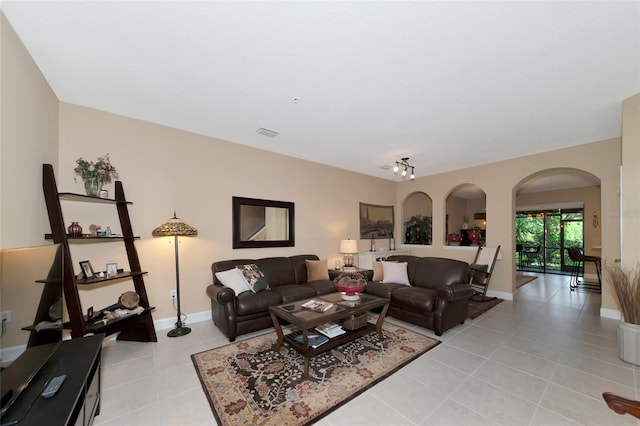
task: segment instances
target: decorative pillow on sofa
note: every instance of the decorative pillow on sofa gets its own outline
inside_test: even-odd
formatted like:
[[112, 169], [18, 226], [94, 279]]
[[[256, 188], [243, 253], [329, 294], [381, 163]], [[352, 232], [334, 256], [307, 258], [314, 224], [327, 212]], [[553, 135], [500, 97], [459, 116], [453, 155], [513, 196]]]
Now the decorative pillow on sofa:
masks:
[[247, 291], [251, 291], [251, 288], [249, 287], [242, 274], [238, 269], [234, 268], [229, 270], [215, 273], [216, 278], [225, 286], [230, 288], [234, 291], [236, 295]]
[[307, 281], [309, 282], [319, 280], [329, 280], [329, 275], [327, 263], [327, 259], [323, 259], [321, 260], [305, 260], [307, 271]]
[[399, 284], [410, 285], [408, 277], [407, 267], [408, 263], [406, 262], [381, 262], [383, 270], [383, 283], [394, 283]]
[[[373, 272], [374, 270], [372, 281], [383, 281], [383, 267], [382, 265], [383, 261], [375, 261], [373, 265]], [[397, 261], [385, 261], [383, 262], [388, 262], [397, 263]]]
[[481, 264], [470, 264], [469, 275], [470, 280], [474, 283], [483, 284], [486, 280], [488, 273], [488, 269], [489, 265]]
[[247, 264], [245, 265], [236, 265], [236, 267], [240, 272], [244, 279], [246, 283], [253, 293], [257, 293], [264, 290], [269, 288], [268, 282], [266, 278], [262, 272], [257, 265], [253, 264]]

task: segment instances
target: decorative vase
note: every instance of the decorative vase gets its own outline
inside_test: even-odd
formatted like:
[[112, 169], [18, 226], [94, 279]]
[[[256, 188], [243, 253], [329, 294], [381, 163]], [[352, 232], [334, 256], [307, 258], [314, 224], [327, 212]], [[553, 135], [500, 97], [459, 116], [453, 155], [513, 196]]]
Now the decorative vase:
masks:
[[99, 197], [103, 184], [97, 176], [92, 178], [88, 178], [84, 181], [84, 185], [86, 193], [89, 196], [95, 197]]
[[467, 231], [467, 238], [472, 241], [471, 242], [472, 247], [473, 246], [477, 246], [478, 242], [481, 238], [481, 233], [479, 229], [472, 229]]
[[68, 236], [69, 235], [73, 237], [78, 237], [82, 235], [82, 228], [79, 224], [78, 222], [72, 222], [70, 226], [67, 228], [68, 232]]
[[636, 365], [640, 365], [640, 325], [633, 324], [622, 321], [618, 325], [617, 335], [618, 337], [618, 356], [624, 361]]
[[334, 284], [337, 291], [344, 293], [341, 298], [346, 301], [356, 301], [360, 298], [359, 294], [365, 290], [367, 282], [363, 275], [359, 273], [355, 273], [351, 274], [347, 273], [342, 273], [334, 280]]

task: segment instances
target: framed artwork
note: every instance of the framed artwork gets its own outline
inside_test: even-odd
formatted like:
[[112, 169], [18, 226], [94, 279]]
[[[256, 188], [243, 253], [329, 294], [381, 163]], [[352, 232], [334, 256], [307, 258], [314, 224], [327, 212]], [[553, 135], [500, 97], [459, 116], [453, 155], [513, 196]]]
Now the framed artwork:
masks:
[[85, 278], [91, 278], [95, 277], [95, 274], [91, 265], [90, 261], [82, 261], [78, 263], [80, 264], [80, 266]]
[[384, 206], [360, 203], [360, 239], [385, 239], [393, 237], [394, 223], [394, 206]]
[[107, 263], [106, 266], [106, 275], [108, 278], [112, 278], [117, 277], [118, 274], [117, 269], [117, 263]]

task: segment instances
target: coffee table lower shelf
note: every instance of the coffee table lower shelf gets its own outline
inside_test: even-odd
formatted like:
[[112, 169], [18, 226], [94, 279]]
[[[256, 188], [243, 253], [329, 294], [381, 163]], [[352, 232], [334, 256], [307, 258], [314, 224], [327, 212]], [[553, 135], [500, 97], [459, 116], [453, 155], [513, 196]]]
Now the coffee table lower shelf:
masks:
[[[311, 357], [328, 350], [349, 342], [360, 337], [376, 332], [376, 325], [371, 323], [366, 323], [368, 324], [356, 330], [345, 330], [345, 333], [329, 339], [329, 340], [315, 348], [311, 347], [306, 348], [290, 336], [297, 334], [296, 332], [287, 334], [284, 335], [284, 341], [288, 344], [293, 347], [299, 352], [307, 352], [309, 358]], [[384, 336], [380, 334], [379, 339], [384, 341]]]
[[[308, 376], [309, 359], [314, 356], [354, 340], [362, 336], [376, 332], [380, 341], [384, 341], [384, 335], [382, 331], [382, 327], [389, 305], [389, 301], [381, 298], [375, 298], [378, 299], [370, 303], [378, 305], [374, 307], [383, 307], [375, 323], [368, 322], [363, 326], [355, 330], [345, 329], [345, 333], [332, 338], [315, 348], [294, 340], [294, 336], [301, 332], [304, 342], [308, 343], [308, 335], [309, 331], [316, 333], [313, 329], [317, 326], [326, 321], [339, 321], [355, 314], [365, 314], [365, 306], [358, 308], [350, 309], [332, 316], [328, 316], [324, 319], [320, 317], [314, 320], [302, 320], [293, 315], [277, 309], [279, 308], [270, 308], [270, 313], [278, 339], [275, 345], [275, 350], [279, 351], [283, 343], [286, 343], [304, 357], [304, 374]], [[296, 331], [285, 334], [279, 319], [280, 317], [291, 324], [296, 328]]]

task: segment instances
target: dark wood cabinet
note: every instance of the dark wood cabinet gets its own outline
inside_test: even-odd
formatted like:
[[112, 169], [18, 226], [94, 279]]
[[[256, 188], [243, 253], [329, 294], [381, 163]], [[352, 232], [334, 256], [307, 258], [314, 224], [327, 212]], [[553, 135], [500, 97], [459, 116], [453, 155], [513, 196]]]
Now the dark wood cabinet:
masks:
[[[52, 164], [43, 164], [43, 189], [52, 233], [45, 237], [63, 245], [64, 269], [63, 286], [69, 321], [65, 326], [71, 329], [72, 337], [81, 337], [89, 333], [103, 333], [107, 335], [119, 333], [116, 339], [148, 342], [157, 340], [151, 312], [155, 308], [150, 306], [144, 282], [146, 272], [142, 271], [135, 243], [138, 238], [133, 232], [127, 207], [133, 203], [127, 202], [121, 181], [115, 181], [115, 199], [105, 199], [78, 194], [58, 192]], [[115, 277], [80, 279], [75, 275], [69, 245], [77, 243], [113, 243], [115, 242], [124, 243], [130, 270], [121, 272]], [[99, 204], [116, 208], [122, 232], [122, 236], [100, 237], [82, 236], [73, 238], [67, 234], [60, 200]], [[119, 282], [123, 280], [132, 280], [134, 290], [140, 297], [139, 306], [143, 308], [143, 313], [106, 320], [103, 312], [114, 309], [118, 305], [109, 305], [95, 311], [90, 319], [85, 315], [78, 292], [78, 286], [112, 282]]]
[[[35, 426], [46, 425], [50, 426], [77, 425], [87, 426], [93, 424], [93, 418], [100, 413], [101, 371], [101, 348], [104, 334], [63, 341], [60, 345], [1, 419], [2, 424], [16, 424], [22, 426]], [[52, 398], [44, 398], [40, 395], [50, 378], [63, 374], [67, 376], [57, 393]], [[37, 351], [38, 347], [27, 348], [25, 353], [14, 361], [6, 369], [29, 369], [29, 351]]]

